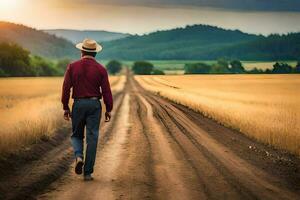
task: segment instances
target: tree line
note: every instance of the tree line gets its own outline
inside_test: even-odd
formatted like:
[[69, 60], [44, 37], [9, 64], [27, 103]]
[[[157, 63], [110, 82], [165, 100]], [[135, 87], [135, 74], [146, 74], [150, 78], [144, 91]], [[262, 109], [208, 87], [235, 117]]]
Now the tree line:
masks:
[[[300, 73], [300, 61], [293, 67], [286, 63], [277, 62], [274, 64], [272, 69], [266, 69], [266, 70], [255, 68], [250, 70], [246, 70], [241, 61], [237, 60], [233, 60], [229, 61], [225, 59], [219, 59], [216, 63], [212, 64], [203, 63], [201, 62], [189, 64], [185, 64], [184, 69], [184, 74], [281, 74]], [[156, 69], [152, 63], [145, 61], [138, 61], [133, 64], [131, 69], [135, 74], [140, 75], [164, 75], [164, 72], [158, 69]]]
[[[16, 44], [10, 43], [0, 43], [0, 77], [22, 77], [45, 76], [60, 76], [64, 75], [66, 68], [71, 61], [71, 60], [67, 58], [58, 60], [59, 61], [54, 62], [45, 58], [38, 56], [34, 55], [30, 55], [29, 51]], [[107, 67], [110, 74], [114, 74], [119, 73], [122, 68], [122, 63], [116, 60], [113, 60], [108, 63]]]
[[[8, 43], [0, 43], [0, 77], [7, 77], [14, 76], [12, 77], [25, 76], [59, 76], [63, 75], [67, 66], [72, 61], [69, 59], [62, 59], [55, 62], [46, 59], [39, 56], [30, 55], [29, 51], [16, 44]], [[300, 61], [293, 67], [286, 63], [276, 62], [273, 66], [273, 68], [264, 70], [255, 68], [250, 70], [246, 70], [240, 60], [235, 60], [219, 59], [216, 63], [212, 64], [203, 63], [199, 62], [200, 63], [185, 64], [184, 68], [185, 74], [242, 74], [246, 73], [251, 74], [258, 74], [262, 73], [271, 74], [277, 74], [300, 73]], [[135, 74], [144, 75], [163, 75], [164, 72], [154, 67], [152, 63], [145, 61], [136, 61], [131, 68]], [[122, 63], [117, 60], [111, 60], [106, 66], [109, 73], [112, 74], [116, 74], [120, 72], [122, 68]]]
[[225, 59], [219, 59], [216, 63], [212, 64], [203, 63], [199, 62], [200, 63], [185, 64], [184, 69], [185, 74], [281, 74], [300, 73], [300, 61], [298, 62], [297, 63], [295, 67], [293, 67], [286, 63], [281, 62], [277, 62], [274, 64], [272, 69], [266, 69], [266, 70], [255, 68], [250, 70], [246, 70], [240, 60], [235, 60], [229, 61]]
[[[152, 63], [145, 61], [137, 61], [132, 64], [131, 69], [134, 73], [134, 74], [141, 75], [164, 75], [164, 73], [163, 71], [156, 68], [154, 66]], [[116, 60], [111, 60], [106, 66], [109, 73], [111, 74], [115, 74], [120, 72], [122, 68], [122, 64], [120, 61]]]

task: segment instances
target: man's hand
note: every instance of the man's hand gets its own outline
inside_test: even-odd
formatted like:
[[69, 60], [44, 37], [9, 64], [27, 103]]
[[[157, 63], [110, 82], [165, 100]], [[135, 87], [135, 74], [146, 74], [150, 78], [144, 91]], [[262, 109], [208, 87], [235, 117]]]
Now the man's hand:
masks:
[[111, 118], [111, 112], [105, 112], [105, 122], [109, 122]]
[[64, 119], [67, 121], [69, 121], [72, 116], [71, 117], [71, 113], [70, 110], [65, 110], [64, 113]]

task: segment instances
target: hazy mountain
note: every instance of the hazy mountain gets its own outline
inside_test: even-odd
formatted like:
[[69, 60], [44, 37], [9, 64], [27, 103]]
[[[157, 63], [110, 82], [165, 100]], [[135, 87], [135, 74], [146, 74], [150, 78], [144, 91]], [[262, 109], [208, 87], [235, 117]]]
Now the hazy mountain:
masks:
[[260, 35], [247, 34], [237, 30], [227, 30], [216, 27], [205, 25], [195, 25], [169, 30], [156, 32], [141, 36], [132, 36], [122, 39], [104, 43], [104, 50], [101, 56], [106, 59], [111, 58], [130, 60], [183, 60], [187, 59], [202, 60], [213, 60], [222, 57], [226, 57], [234, 59], [253, 60], [295, 60], [300, 58], [300, 33], [284, 35], [271, 35], [267, 37]]
[[42, 56], [44, 57], [53, 58], [74, 57], [79, 54], [78, 52], [72, 43], [66, 40], [32, 28], [22, 25], [0, 21], [0, 42], [11, 42], [16, 43], [28, 50], [33, 54]]
[[67, 39], [72, 42], [75, 43], [81, 42], [84, 38], [91, 38], [101, 43], [101, 42], [114, 40], [124, 38], [131, 35], [127, 34], [112, 32], [105, 31], [89, 30], [82, 31], [78, 30], [58, 29], [54, 29], [52, 30], [44, 30], [45, 32], [56, 35], [56, 36], [61, 37]]

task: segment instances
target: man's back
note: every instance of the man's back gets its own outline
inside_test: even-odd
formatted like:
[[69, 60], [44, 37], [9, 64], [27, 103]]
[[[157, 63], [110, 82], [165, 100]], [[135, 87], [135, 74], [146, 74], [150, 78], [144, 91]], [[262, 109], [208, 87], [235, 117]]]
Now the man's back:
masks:
[[105, 105], [108, 112], [112, 109], [112, 97], [110, 88], [109, 84], [108, 75], [106, 70], [101, 64], [97, 63], [95, 59], [90, 57], [84, 57], [77, 61], [70, 64], [66, 72], [65, 77], [63, 92], [62, 100], [63, 102], [64, 108], [68, 109], [67, 105], [69, 100], [70, 92], [70, 88], [73, 88], [72, 97], [73, 99], [80, 98], [96, 97], [101, 98], [103, 95]]

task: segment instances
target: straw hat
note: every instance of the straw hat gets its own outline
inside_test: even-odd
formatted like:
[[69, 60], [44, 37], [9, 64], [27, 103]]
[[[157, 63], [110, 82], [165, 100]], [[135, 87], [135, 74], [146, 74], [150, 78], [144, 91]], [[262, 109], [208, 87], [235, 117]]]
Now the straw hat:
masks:
[[76, 48], [82, 50], [82, 51], [91, 52], [100, 52], [102, 50], [102, 46], [98, 44], [95, 40], [89, 39], [84, 39], [82, 43], [78, 43], [76, 46]]

